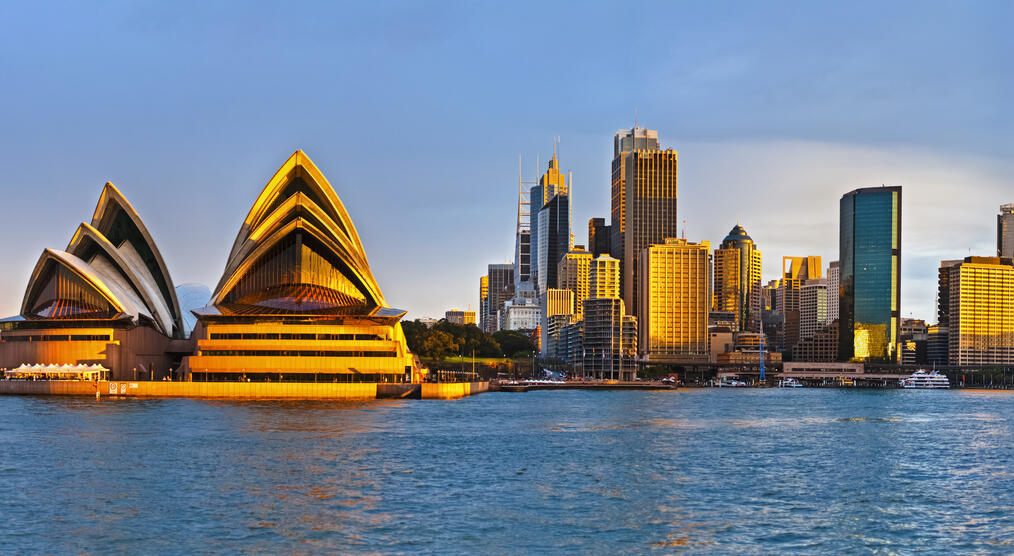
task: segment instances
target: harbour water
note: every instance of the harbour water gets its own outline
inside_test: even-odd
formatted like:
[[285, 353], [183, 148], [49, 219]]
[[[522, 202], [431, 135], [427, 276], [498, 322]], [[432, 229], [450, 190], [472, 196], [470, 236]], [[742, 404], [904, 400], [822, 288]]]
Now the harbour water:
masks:
[[703, 389], [674, 391], [552, 391], [485, 394], [455, 401], [381, 400], [360, 403], [44, 397], [0, 397], [0, 488], [4, 534], [0, 536], [0, 553], [319, 553], [323, 552], [538, 553], [746, 552], [813, 553], [1014, 553], [1014, 392], [797, 389]]

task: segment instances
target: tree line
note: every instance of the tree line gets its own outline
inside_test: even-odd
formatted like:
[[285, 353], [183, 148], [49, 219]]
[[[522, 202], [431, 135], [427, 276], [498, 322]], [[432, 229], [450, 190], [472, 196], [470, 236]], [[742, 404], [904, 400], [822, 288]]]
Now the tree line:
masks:
[[462, 325], [450, 323], [444, 318], [431, 327], [417, 320], [401, 322], [409, 349], [421, 358], [434, 359], [460, 355], [492, 358], [507, 357], [530, 357], [535, 348], [527, 333], [510, 330], [502, 330], [492, 334], [485, 333], [474, 324]]

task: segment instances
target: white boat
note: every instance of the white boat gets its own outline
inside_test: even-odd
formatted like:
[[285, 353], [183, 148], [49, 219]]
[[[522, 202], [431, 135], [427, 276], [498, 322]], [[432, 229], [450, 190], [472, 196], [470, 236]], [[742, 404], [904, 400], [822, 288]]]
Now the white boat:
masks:
[[922, 370], [917, 370], [911, 376], [901, 379], [899, 384], [901, 388], [912, 389], [946, 389], [950, 387], [949, 380], [946, 375], [941, 374], [935, 371], [929, 372]]
[[747, 386], [745, 382], [733, 379], [723, 378], [718, 384], [719, 387], [743, 387]]
[[798, 388], [803, 387], [803, 384], [801, 382], [794, 378], [789, 377], [784, 379], [779, 382], [779, 387]]

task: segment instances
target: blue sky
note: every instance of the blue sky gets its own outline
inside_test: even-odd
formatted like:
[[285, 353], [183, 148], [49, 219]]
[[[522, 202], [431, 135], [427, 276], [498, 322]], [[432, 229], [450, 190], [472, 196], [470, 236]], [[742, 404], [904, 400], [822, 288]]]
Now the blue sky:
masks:
[[0, 314], [16, 314], [31, 269], [44, 247], [64, 248], [78, 222], [89, 220], [103, 182], [115, 182], [142, 215], [162, 251], [176, 283], [216, 284], [243, 216], [271, 174], [295, 148], [305, 149], [331, 181], [353, 217], [387, 301], [415, 318], [477, 303], [477, 281], [488, 263], [508, 261], [512, 255], [518, 156], [523, 154], [528, 175], [552, 153], [552, 138], [559, 135], [561, 167], [574, 173], [575, 239], [584, 244], [587, 218], [607, 215], [612, 134], [637, 119], [680, 153], [679, 210], [690, 240], [720, 241], [738, 218], [765, 253], [765, 280], [776, 277], [782, 255], [821, 255], [826, 262], [837, 258], [837, 211], [840, 195], [857, 187], [885, 184], [904, 186], [902, 313], [932, 320], [938, 260], [993, 252], [998, 205], [1014, 201], [1014, 42], [1009, 31], [1014, 3], [949, 2], [503, 3], [441, 1], [404, 3], [94, 3], [0, 4], [0, 183], [5, 230], [0, 240]]

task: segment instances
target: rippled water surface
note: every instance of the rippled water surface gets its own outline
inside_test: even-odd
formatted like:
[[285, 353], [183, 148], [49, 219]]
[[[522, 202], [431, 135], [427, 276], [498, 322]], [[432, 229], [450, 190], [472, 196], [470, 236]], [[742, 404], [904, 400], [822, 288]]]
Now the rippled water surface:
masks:
[[50, 397], [0, 397], [0, 553], [305, 553], [338, 552], [533, 553], [746, 552], [817, 553], [1014, 553], [1014, 394], [960, 391], [716, 390], [668, 392], [560, 392], [491, 393], [456, 401], [380, 401], [365, 403], [90, 399]]

